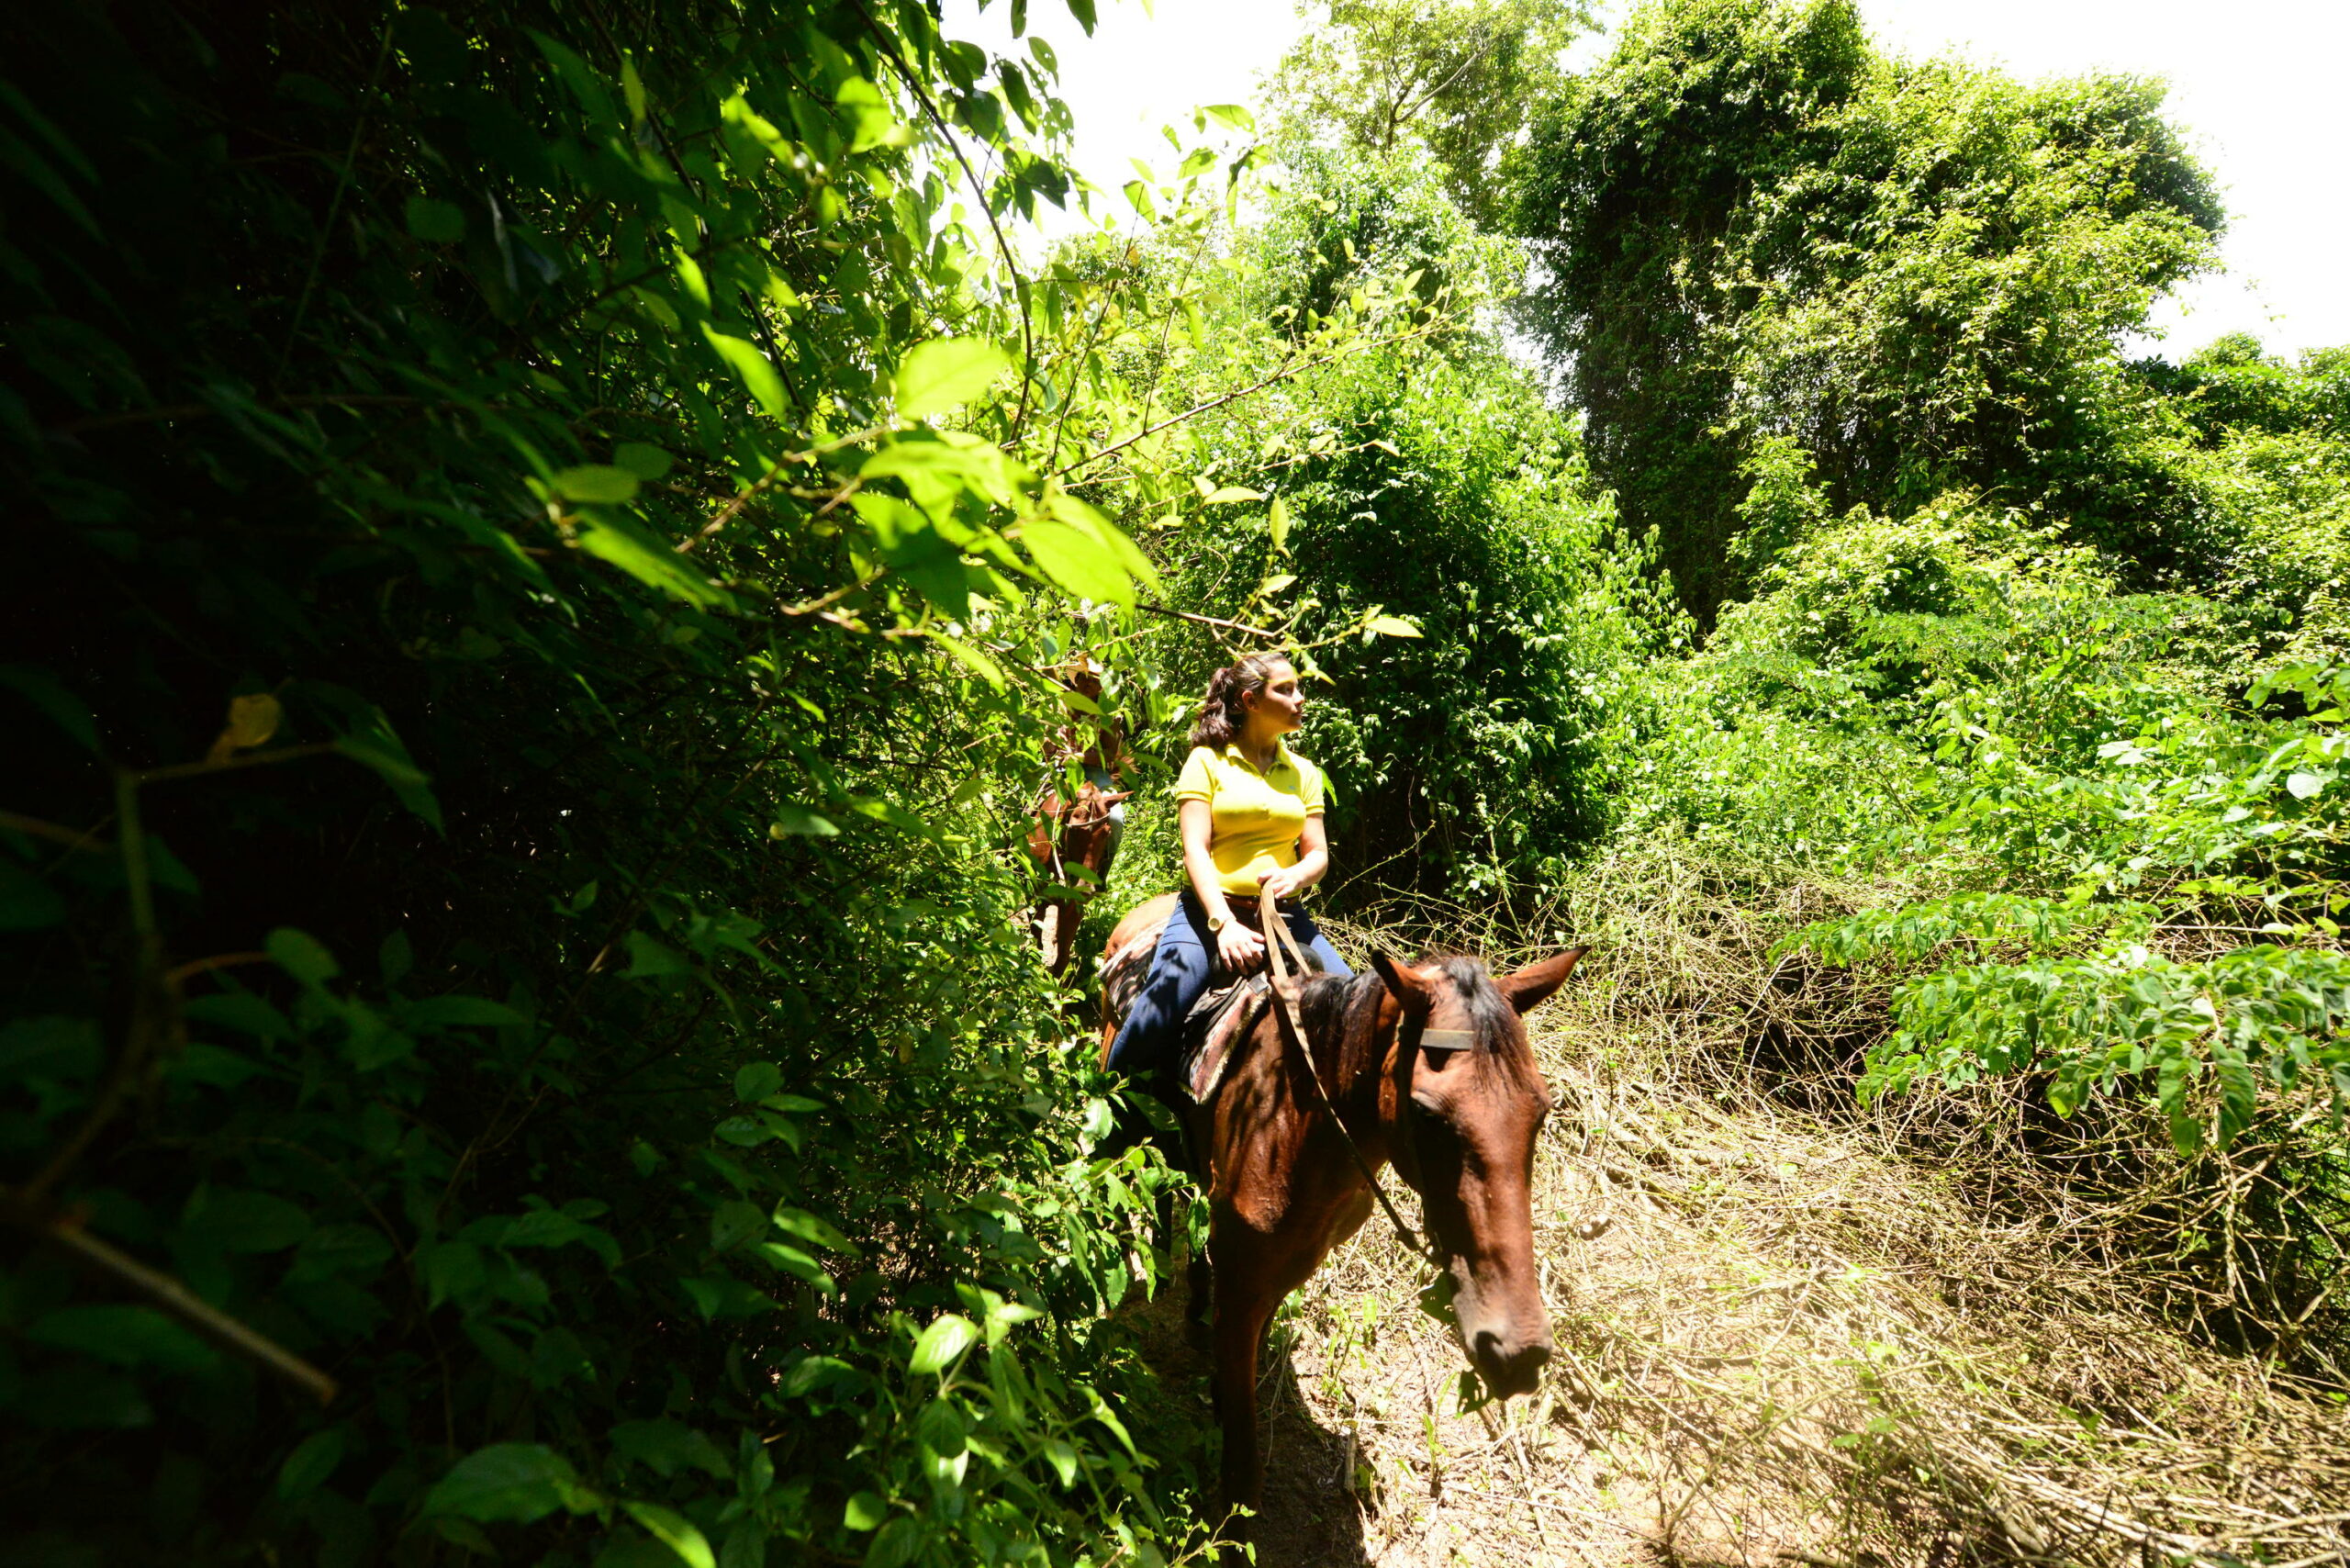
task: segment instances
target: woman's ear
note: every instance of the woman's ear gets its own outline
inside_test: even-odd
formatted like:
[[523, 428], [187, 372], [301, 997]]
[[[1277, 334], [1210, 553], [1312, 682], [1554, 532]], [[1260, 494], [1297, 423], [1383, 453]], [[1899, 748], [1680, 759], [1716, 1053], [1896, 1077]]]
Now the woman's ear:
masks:
[[1564, 981], [1578, 961], [1588, 950], [1586, 946], [1576, 946], [1528, 966], [1497, 980], [1498, 987], [1516, 1013], [1522, 1015], [1553, 993]]
[[1409, 967], [1396, 964], [1382, 952], [1374, 949], [1371, 958], [1374, 968], [1390, 991], [1408, 1012], [1427, 1013], [1433, 1004], [1433, 988], [1429, 980]]

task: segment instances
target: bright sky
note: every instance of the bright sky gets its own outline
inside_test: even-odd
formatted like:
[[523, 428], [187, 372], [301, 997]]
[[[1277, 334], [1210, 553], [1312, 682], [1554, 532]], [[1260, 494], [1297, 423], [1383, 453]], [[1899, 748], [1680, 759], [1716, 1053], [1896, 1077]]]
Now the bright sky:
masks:
[[[2276, 353], [2350, 342], [2350, 292], [2342, 282], [2350, 256], [2350, 147], [2338, 107], [2342, 62], [2350, 57], [2350, 6], [2340, 0], [1859, 0], [1874, 37], [1896, 52], [1919, 56], [1952, 51], [2028, 78], [2102, 69], [2165, 77], [2172, 84], [2171, 114], [2187, 127], [2225, 190], [2233, 221], [2222, 246], [2228, 274], [2200, 281], [2158, 308], [2155, 324], [2175, 356], [2227, 331], [2251, 330]], [[1167, 168], [1169, 149], [1156, 129], [1208, 102], [1253, 102], [1256, 77], [1274, 63], [1299, 28], [1290, 0], [1157, 0], [1155, 17], [1136, 0], [1102, 0], [1096, 34], [1089, 40], [1058, 0], [1030, 0], [1030, 26], [1058, 50], [1064, 96], [1078, 124], [1080, 167], [1112, 194], [1133, 175], [1129, 157]], [[947, 0], [947, 31], [999, 49], [1008, 45], [1008, 0], [996, 0], [979, 16], [975, 0]], [[1604, 42], [1577, 50], [1578, 59], [1605, 50]]]

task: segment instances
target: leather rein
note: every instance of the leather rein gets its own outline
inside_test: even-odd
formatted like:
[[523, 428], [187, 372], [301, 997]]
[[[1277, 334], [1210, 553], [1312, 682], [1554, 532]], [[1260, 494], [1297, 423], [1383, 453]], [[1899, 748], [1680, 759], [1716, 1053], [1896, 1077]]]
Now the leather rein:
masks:
[[[1270, 890], [1260, 895], [1260, 915], [1271, 974], [1270, 991], [1281, 1037], [1298, 1052], [1319, 1105], [1335, 1126], [1357, 1168], [1400, 1240], [1409, 1251], [1439, 1271], [1445, 1267], [1442, 1256], [1402, 1218], [1339, 1114], [1321, 1079], [1302, 1028], [1291, 1010], [1288, 991], [1293, 979], [1308, 971], [1307, 961], [1279, 913]], [[1468, 1049], [1475, 1047], [1472, 1031], [1422, 1029], [1417, 1046], [1428, 1049]], [[1296, 966], [1294, 973], [1284, 961], [1283, 947]]]

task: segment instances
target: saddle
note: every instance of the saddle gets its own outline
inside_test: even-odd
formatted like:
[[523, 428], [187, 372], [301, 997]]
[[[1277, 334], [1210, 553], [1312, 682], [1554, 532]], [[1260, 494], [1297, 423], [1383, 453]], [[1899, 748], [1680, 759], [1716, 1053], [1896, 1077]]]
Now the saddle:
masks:
[[[1202, 994], [1185, 1017], [1172, 1076], [1193, 1104], [1206, 1105], [1222, 1083], [1233, 1047], [1263, 1014], [1271, 981], [1270, 974], [1261, 970], [1252, 976], [1225, 979]], [[1100, 971], [1104, 1004], [1112, 1017], [1125, 1015], [1146, 983], [1164, 922], [1140, 930], [1104, 962]]]
[[1181, 1088], [1195, 1104], [1206, 1105], [1220, 1085], [1235, 1042], [1244, 1037], [1261, 1014], [1270, 982], [1270, 974], [1260, 972], [1204, 991], [1185, 1018], [1176, 1076]]

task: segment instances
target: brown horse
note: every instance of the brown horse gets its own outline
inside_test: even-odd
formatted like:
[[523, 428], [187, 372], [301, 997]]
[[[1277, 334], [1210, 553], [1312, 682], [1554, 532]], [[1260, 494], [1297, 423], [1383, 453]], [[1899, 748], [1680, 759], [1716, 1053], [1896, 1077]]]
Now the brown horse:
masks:
[[[1389, 1164], [1421, 1195], [1428, 1238], [1448, 1278], [1459, 1338], [1484, 1383], [1500, 1397], [1531, 1392], [1552, 1343], [1531, 1245], [1530, 1174], [1536, 1137], [1551, 1104], [1520, 1017], [1561, 985], [1585, 949], [1577, 946], [1496, 980], [1477, 960], [1449, 957], [1407, 967], [1374, 954], [1374, 972], [1349, 978], [1311, 975], [1291, 981], [1287, 1009], [1268, 1006], [1237, 1041], [1210, 1103], [1189, 1110], [1210, 1199], [1214, 1394], [1224, 1438], [1222, 1473], [1225, 1506], [1259, 1505], [1263, 1477], [1256, 1428], [1256, 1379], [1260, 1349], [1273, 1309], [1372, 1213], [1373, 1193], [1346, 1144], [1349, 1137], [1371, 1173]], [[1103, 965], [1173, 913], [1172, 894], [1133, 911], [1111, 936]], [[1289, 1032], [1291, 1017], [1311, 1053], [1321, 1092]], [[1119, 1022], [1105, 1016], [1104, 1055]]]
[[1090, 778], [1080, 785], [1074, 802], [1065, 802], [1058, 792], [1047, 790], [1035, 810], [1037, 820], [1027, 839], [1028, 854], [1050, 873], [1056, 886], [1035, 911], [1035, 925], [1040, 954], [1049, 973], [1058, 978], [1072, 957], [1076, 928], [1087, 900], [1086, 895], [1065, 890], [1080, 884], [1071, 873], [1080, 868], [1091, 874], [1096, 890], [1105, 883], [1118, 839], [1117, 824], [1111, 816], [1111, 809], [1129, 799], [1132, 791], [1105, 791]]

